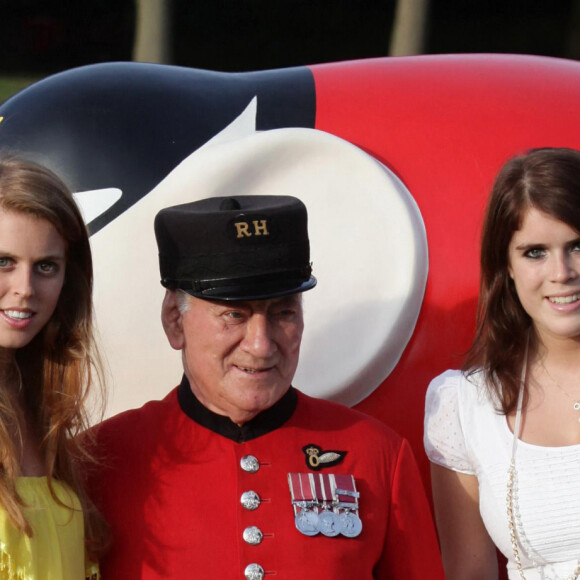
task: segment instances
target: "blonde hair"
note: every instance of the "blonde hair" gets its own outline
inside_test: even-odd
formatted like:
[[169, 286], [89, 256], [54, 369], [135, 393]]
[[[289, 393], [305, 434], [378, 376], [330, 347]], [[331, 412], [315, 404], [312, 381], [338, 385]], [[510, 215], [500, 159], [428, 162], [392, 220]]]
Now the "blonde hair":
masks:
[[[78, 495], [85, 517], [85, 539], [88, 553], [94, 557], [104, 548], [107, 538], [106, 525], [85, 492], [80, 466], [94, 461], [87, 448], [88, 436], [79, 437], [89, 426], [86, 405], [90, 387], [98, 387], [103, 401], [103, 385], [100, 361], [94, 341], [92, 298], [93, 270], [88, 234], [81, 215], [68, 188], [55, 174], [40, 165], [15, 156], [0, 156], [0, 210], [27, 214], [50, 222], [67, 243], [65, 279], [55, 311], [47, 324], [30, 343], [16, 352], [15, 359], [28, 412], [32, 414], [33, 424], [41, 438], [41, 447], [49, 486], [54, 500], [62, 505], [52, 486], [53, 479], [66, 483]], [[29, 536], [33, 534], [23, 512], [24, 505], [16, 490], [15, 482], [20, 473], [19, 463], [9, 429], [16, 429], [17, 437], [21, 436], [19, 408], [13, 396], [0, 392], [0, 468], [3, 476], [0, 480], [0, 504], [17, 527]]]

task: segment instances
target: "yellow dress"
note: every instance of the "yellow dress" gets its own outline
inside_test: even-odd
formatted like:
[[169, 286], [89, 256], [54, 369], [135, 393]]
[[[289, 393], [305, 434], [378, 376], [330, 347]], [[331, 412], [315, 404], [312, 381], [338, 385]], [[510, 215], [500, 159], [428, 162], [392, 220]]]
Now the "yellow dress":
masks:
[[34, 534], [30, 538], [15, 528], [4, 511], [0, 509], [0, 580], [82, 580], [86, 578], [95, 579], [100, 578], [97, 566], [91, 563], [85, 563], [84, 533], [83, 515], [78, 497], [65, 484], [53, 480], [52, 484], [56, 494], [65, 505], [73, 507], [73, 510], [57, 504], [51, 496], [46, 477], [21, 477], [16, 480], [17, 491], [26, 505], [24, 513], [32, 528]]

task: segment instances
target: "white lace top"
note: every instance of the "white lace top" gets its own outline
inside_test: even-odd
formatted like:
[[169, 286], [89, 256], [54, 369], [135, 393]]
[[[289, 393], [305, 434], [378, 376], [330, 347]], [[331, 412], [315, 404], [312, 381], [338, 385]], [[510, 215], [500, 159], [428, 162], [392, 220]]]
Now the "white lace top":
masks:
[[[508, 559], [509, 579], [519, 579], [512, 552], [506, 508], [507, 476], [512, 450], [513, 434], [509, 428], [505, 417], [496, 411], [481, 383], [481, 374], [471, 376], [469, 382], [460, 371], [447, 371], [432, 381], [427, 392], [424, 441], [427, 454], [431, 461], [449, 469], [476, 476], [479, 483], [480, 512], [491, 539]], [[526, 580], [544, 580], [568, 578], [578, 564], [580, 553], [580, 445], [564, 447], [539, 447], [519, 440], [516, 457], [518, 504], [521, 527], [518, 531], [521, 558]], [[539, 565], [536, 570], [531, 558]]]

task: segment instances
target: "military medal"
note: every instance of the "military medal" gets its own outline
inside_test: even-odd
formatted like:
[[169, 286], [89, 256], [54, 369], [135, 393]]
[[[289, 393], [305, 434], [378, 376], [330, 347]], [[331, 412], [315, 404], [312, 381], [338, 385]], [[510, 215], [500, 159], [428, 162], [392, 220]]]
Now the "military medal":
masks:
[[338, 474], [330, 476], [334, 479], [335, 486], [334, 490], [335, 498], [335, 503], [338, 508], [343, 510], [339, 517], [340, 523], [340, 532], [343, 536], [351, 538], [356, 537], [362, 532], [362, 522], [358, 514], [358, 499], [360, 495], [356, 490], [355, 481], [353, 475], [346, 475]]
[[309, 536], [316, 536], [319, 532], [318, 524], [319, 516], [316, 512], [308, 509], [301, 509], [295, 517], [295, 524], [297, 529], [303, 534]]
[[339, 516], [340, 528], [340, 533], [346, 537], [352, 538], [357, 537], [361, 533], [362, 529], [362, 523], [359, 517], [354, 512], [346, 511]]
[[318, 502], [315, 495], [313, 481], [309, 474], [299, 473], [288, 473], [288, 480], [291, 494], [295, 517], [295, 526], [301, 533], [307, 536], [314, 536], [319, 533], [318, 524], [318, 520], [319, 516], [316, 510], [318, 506]]
[[318, 516], [318, 530], [326, 536], [331, 537], [335, 537], [341, 532], [341, 528], [339, 518], [333, 511], [327, 509], [322, 511]]
[[335, 537], [341, 535], [347, 538], [354, 538], [361, 534], [362, 528], [362, 522], [358, 514], [358, 499], [360, 494], [356, 490], [355, 481], [353, 475], [318, 473], [289, 473], [288, 478], [295, 518], [295, 527], [303, 534], [307, 536], [315, 536], [320, 533], [328, 537]]
[[339, 516], [333, 510], [334, 497], [333, 490], [333, 483], [329, 474], [312, 474], [315, 484], [316, 497], [320, 500], [321, 504], [322, 510], [319, 514], [318, 521], [318, 528], [320, 532], [326, 536], [331, 537], [337, 536], [340, 532], [340, 525]]

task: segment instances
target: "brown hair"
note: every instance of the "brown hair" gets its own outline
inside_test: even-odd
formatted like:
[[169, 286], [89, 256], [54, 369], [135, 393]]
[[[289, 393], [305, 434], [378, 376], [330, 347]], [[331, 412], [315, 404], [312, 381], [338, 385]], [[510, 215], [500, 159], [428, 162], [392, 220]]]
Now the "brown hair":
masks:
[[476, 334], [463, 367], [469, 374], [481, 369], [491, 395], [498, 401], [502, 412], [507, 414], [515, 408], [519, 387], [521, 370], [527, 338], [533, 326], [532, 321], [521, 305], [509, 274], [508, 248], [514, 232], [520, 229], [526, 210], [533, 207], [565, 223], [580, 233], [580, 151], [564, 148], [533, 149], [508, 161], [498, 174], [490, 196], [483, 226], [480, 259], [481, 275]]
[[[100, 388], [102, 401], [102, 375], [93, 335], [92, 289], [93, 279], [92, 260], [87, 231], [81, 215], [67, 186], [52, 172], [37, 164], [18, 157], [5, 155], [0, 158], [0, 210], [27, 214], [50, 222], [64, 239], [67, 247], [65, 280], [53, 316], [38, 335], [27, 345], [17, 351], [15, 357], [24, 390], [27, 408], [42, 439], [42, 449], [49, 486], [56, 502], [61, 503], [52, 488], [52, 478], [67, 483], [79, 497], [85, 515], [85, 536], [88, 553], [94, 557], [105, 544], [106, 538], [105, 524], [85, 493], [79, 464], [93, 459], [78, 435], [86, 430], [89, 423], [85, 406], [91, 385]], [[17, 406], [8, 394], [0, 393], [0, 466], [3, 476], [0, 480], [0, 504], [18, 528], [30, 536], [32, 532], [22, 510], [23, 505], [16, 491], [15, 481], [20, 472], [19, 465], [7, 425], [16, 426], [18, 434], [19, 414]]]

